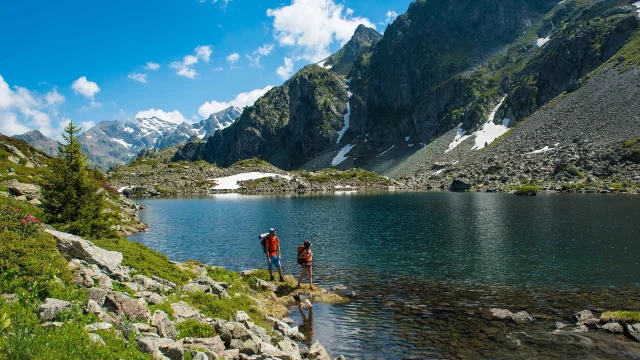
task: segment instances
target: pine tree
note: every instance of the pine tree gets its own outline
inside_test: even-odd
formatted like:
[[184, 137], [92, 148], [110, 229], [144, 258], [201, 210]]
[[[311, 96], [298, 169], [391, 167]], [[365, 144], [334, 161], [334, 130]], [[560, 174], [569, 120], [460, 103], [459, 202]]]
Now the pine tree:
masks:
[[45, 178], [47, 184], [43, 190], [43, 206], [47, 222], [60, 230], [72, 233], [80, 236], [94, 238], [111, 237], [115, 236], [115, 231], [111, 229], [109, 214], [104, 211], [106, 207], [105, 193], [100, 190], [99, 184], [92, 178], [93, 170], [88, 167], [88, 159], [83, 153], [78, 139], [81, 129], [71, 122], [65, 128], [62, 136], [66, 144], [58, 143], [59, 158], [52, 166], [51, 170]]

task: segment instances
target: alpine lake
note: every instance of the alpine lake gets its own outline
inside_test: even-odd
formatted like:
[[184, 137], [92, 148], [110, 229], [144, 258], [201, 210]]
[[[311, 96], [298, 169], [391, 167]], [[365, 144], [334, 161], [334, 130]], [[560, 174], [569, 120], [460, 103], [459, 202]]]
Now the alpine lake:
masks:
[[[316, 303], [310, 312], [293, 309], [291, 316], [307, 337], [307, 342], [319, 340], [333, 357], [340, 355], [356, 359], [640, 359], [640, 344], [625, 337], [594, 330], [580, 332], [570, 327], [556, 331], [556, 321], [572, 324], [571, 315], [582, 310], [640, 310], [640, 198], [632, 195], [559, 194], [522, 197], [506, 194], [429, 192], [364, 193], [347, 192], [338, 194], [265, 196], [229, 194], [140, 200], [147, 208], [140, 213], [141, 220], [149, 224], [149, 232], [129, 237], [165, 254], [174, 261], [195, 260], [236, 270], [267, 267], [257, 235], [275, 227], [281, 240], [283, 271], [297, 277], [301, 270], [296, 264], [297, 248], [306, 239], [312, 240], [314, 254], [313, 283], [329, 289], [342, 283], [353, 298], [348, 304], [334, 305]], [[535, 321], [519, 324], [509, 321], [495, 321], [482, 316], [483, 310], [492, 308], [527, 311]]]

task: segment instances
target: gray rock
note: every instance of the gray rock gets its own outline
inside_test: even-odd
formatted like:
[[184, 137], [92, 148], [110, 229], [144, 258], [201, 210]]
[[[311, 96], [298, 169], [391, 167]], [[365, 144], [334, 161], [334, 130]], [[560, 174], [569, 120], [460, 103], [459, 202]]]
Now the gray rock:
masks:
[[99, 323], [95, 323], [87, 325], [86, 324], [84, 328], [89, 332], [94, 332], [100, 330], [107, 330], [111, 329], [113, 325], [109, 323], [103, 322]]
[[302, 358], [300, 354], [300, 350], [298, 344], [295, 342], [287, 338], [284, 338], [283, 340], [278, 343], [279, 348], [285, 353], [288, 354], [291, 360], [301, 360]]
[[512, 319], [513, 315], [513, 313], [508, 310], [502, 309], [490, 309], [487, 311], [483, 312], [482, 316], [486, 319], [488, 320], [495, 319], [504, 320], [508, 320]]
[[331, 360], [331, 358], [325, 348], [317, 341], [311, 345], [307, 358], [313, 360]]
[[246, 312], [242, 311], [237, 311], [235, 315], [235, 320], [238, 322], [242, 322], [249, 321], [250, 319], [249, 315]]
[[26, 196], [28, 200], [35, 199], [40, 199], [41, 190], [37, 185], [22, 183], [14, 179], [7, 184], [6, 185], [9, 190], [9, 192], [15, 196]]
[[158, 329], [158, 333], [161, 337], [175, 339], [177, 335], [177, 331], [173, 322], [169, 318], [165, 312], [160, 310], [156, 310], [153, 315], [151, 321], [152, 325]]
[[143, 275], [136, 275], [132, 278], [132, 282], [138, 285], [139, 290], [145, 291], [149, 291], [162, 294], [166, 290], [166, 286], [157, 281]]
[[239, 349], [241, 353], [247, 354], [250, 355], [256, 355], [260, 354], [260, 347], [253, 339], [249, 339], [249, 340], [244, 341]]
[[171, 360], [182, 360], [184, 355], [184, 349], [180, 343], [175, 342], [175, 343], [164, 344], [159, 346], [158, 349], [163, 355]]
[[211, 292], [211, 287], [208, 285], [199, 284], [191, 282], [186, 284], [182, 286], [181, 290], [184, 292], [188, 293], [205, 292], [203, 293]]
[[166, 299], [166, 297], [155, 293], [152, 293], [147, 296], [143, 296], [143, 297], [149, 304], [153, 305], [157, 305], [163, 303]]
[[[145, 353], [150, 354], [156, 356], [166, 356], [172, 359], [177, 359], [181, 360], [182, 356], [176, 353], [181, 353], [182, 347], [173, 340], [166, 338], [159, 338], [151, 336], [144, 336], [136, 339], [136, 343], [139, 350]], [[170, 352], [175, 358], [168, 356], [166, 352]], [[178, 350], [176, 351], [171, 351], [172, 350]]]
[[580, 322], [584, 322], [584, 321], [589, 319], [593, 319], [594, 317], [591, 311], [588, 310], [584, 310], [574, 314], [572, 317], [575, 321]]
[[254, 277], [254, 279], [256, 283], [256, 287], [261, 290], [270, 290], [274, 292], [278, 292], [278, 286], [275, 284], [271, 282], [265, 281], [256, 277]]
[[107, 295], [105, 298], [104, 306], [115, 313], [120, 316], [124, 315], [125, 316], [132, 320], [149, 321], [151, 317], [150, 312], [144, 299], [132, 299], [121, 293], [114, 292]]
[[300, 302], [299, 306], [304, 310], [305, 310], [309, 309], [313, 307], [313, 305], [309, 299], [305, 299], [304, 301]]
[[231, 330], [233, 340], [234, 339], [239, 339], [244, 341], [245, 340], [251, 339], [251, 334], [247, 328], [241, 323], [235, 322], [229, 322], [225, 325]]
[[567, 327], [571, 325], [569, 324], [568, 324], [561, 322], [556, 322], [555, 326], [557, 330], [562, 329]]
[[118, 252], [105, 250], [96, 246], [92, 243], [74, 235], [49, 229], [44, 230], [52, 235], [56, 238], [59, 251], [68, 256], [86, 261], [91, 264], [95, 264], [102, 268], [112, 272], [117, 271], [121, 271], [121, 266], [123, 255]]
[[618, 323], [613, 322], [615, 323], [613, 323], [608, 323], [604, 325], [601, 327], [602, 329], [611, 333], [617, 334], [625, 332], [623, 326]]
[[171, 306], [172, 307], [174, 320], [178, 323], [188, 319], [200, 320], [202, 317], [200, 313], [193, 307], [182, 301], [176, 303], [172, 303]]
[[89, 290], [88, 298], [91, 300], [95, 301], [99, 306], [103, 306], [104, 305], [106, 296], [111, 292], [107, 289], [93, 288]]
[[67, 310], [71, 308], [71, 303], [66, 301], [55, 299], [50, 298], [46, 298], [45, 303], [40, 305], [38, 312], [39, 312], [39, 316], [41, 320], [53, 320], [60, 311]]
[[243, 341], [239, 339], [232, 339], [229, 344], [228, 348], [241, 350], [243, 343]]
[[45, 327], [58, 327], [58, 328], [63, 326], [65, 324], [62, 322], [44, 322], [40, 324], [40, 326]]
[[171, 289], [173, 289], [177, 288], [177, 285], [174, 283], [165, 279], [161, 278], [157, 276], [152, 276], [152, 279]]
[[111, 278], [104, 274], [100, 274], [98, 277], [98, 287], [104, 289], [112, 290], [113, 288], [113, 284]]
[[240, 353], [238, 349], [228, 349], [224, 351], [222, 355], [225, 359], [230, 360], [234, 360], [239, 358], [239, 355]]
[[116, 329], [121, 332], [124, 338], [128, 338], [131, 336], [135, 336], [137, 337], [140, 333], [140, 332], [137, 327], [130, 323], [120, 323], [116, 325]]
[[[153, 332], [157, 331], [153, 327], [143, 323], [133, 323], [132, 325], [136, 328], [141, 332]], [[155, 315], [155, 312], [154, 313]]]
[[334, 291], [346, 291], [347, 289], [347, 287], [346, 286], [342, 284], [337, 284], [339, 285], [336, 285], [331, 288], [333, 292]]
[[209, 358], [204, 352], [196, 351], [194, 351], [192, 356], [192, 360], [209, 360]]
[[225, 350], [225, 346], [223, 342], [219, 336], [207, 338], [186, 338], [182, 339], [183, 346], [187, 349], [199, 348], [204, 349], [209, 353], [215, 354], [216, 358], [221, 356]]
[[525, 311], [521, 311], [512, 315], [512, 320], [516, 322], [517, 323], [532, 322], [534, 319]]
[[219, 321], [214, 324], [216, 331], [224, 342], [227, 344], [229, 344], [233, 338], [231, 330], [227, 325], [226, 327], [226, 322]]
[[640, 342], [640, 323], [635, 323], [637, 324], [626, 324], [625, 326], [628, 336], [636, 341]]
[[89, 339], [93, 342], [98, 344], [102, 346], [106, 346], [106, 344], [102, 338], [99, 335], [92, 333], [89, 334]]
[[291, 356], [287, 353], [286, 353], [274, 346], [268, 343], [264, 342], [262, 342], [259, 346], [259, 353], [262, 354], [266, 354], [273, 357], [278, 358], [284, 359], [291, 360]]

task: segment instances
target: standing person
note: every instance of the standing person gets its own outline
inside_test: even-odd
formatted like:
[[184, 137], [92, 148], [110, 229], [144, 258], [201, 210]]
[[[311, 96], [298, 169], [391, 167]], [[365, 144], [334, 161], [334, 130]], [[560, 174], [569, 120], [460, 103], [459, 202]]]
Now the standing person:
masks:
[[269, 231], [269, 235], [265, 241], [265, 252], [267, 255], [268, 268], [271, 281], [274, 281], [273, 271], [273, 267], [277, 267], [280, 281], [284, 281], [282, 270], [280, 262], [281, 257], [280, 242], [279, 238], [276, 235], [276, 229], [272, 228]]
[[301, 282], [306, 273], [308, 278], [310, 286], [310, 290], [314, 290], [312, 279], [312, 262], [313, 254], [311, 250], [311, 242], [307, 239], [304, 243], [304, 249], [299, 254], [299, 262], [302, 266], [302, 272], [298, 280], [297, 288], [300, 289], [301, 287]]

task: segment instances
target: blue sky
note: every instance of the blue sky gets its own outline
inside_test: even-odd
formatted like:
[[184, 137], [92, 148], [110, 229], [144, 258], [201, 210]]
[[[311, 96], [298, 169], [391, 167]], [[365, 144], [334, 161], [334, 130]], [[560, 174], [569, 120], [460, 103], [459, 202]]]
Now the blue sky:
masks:
[[41, 1], [4, 0], [0, 4], [0, 50], [0, 133], [11, 135], [35, 128], [56, 139], [62, 126], [70, 120], [88, 127], [101, 121], [155, 115], [176, 122], [192, 122], [228, 105], [244, 106], [251, 103], [270, 86], [276, 86], [306, 64], [318, 61], [340, 48], [341, 43], [346, 42], [358, 24], [363, 23], [383, 32], [387, 23], [407, 9], [410, 0], [259, 0], [133, 0], [89, 1], [85, 0]]

